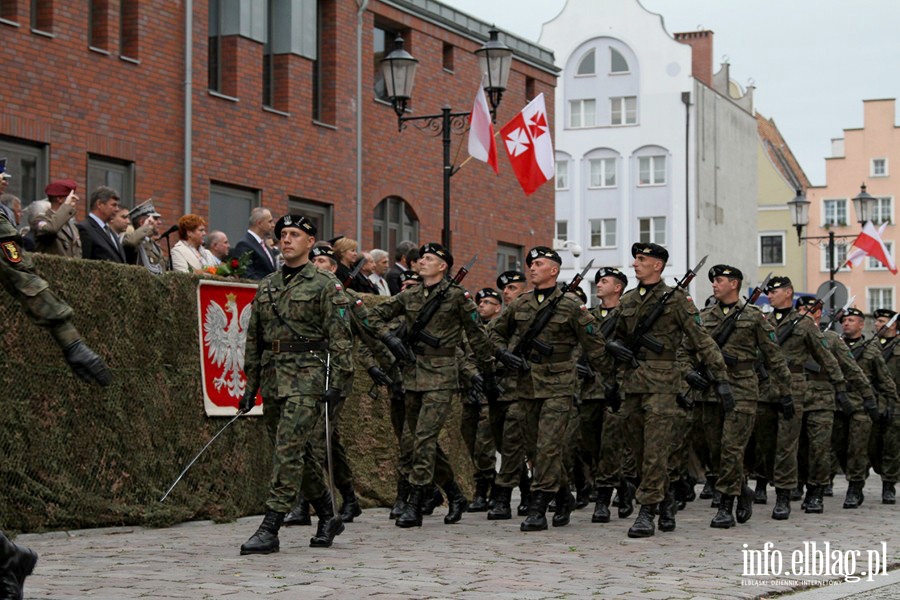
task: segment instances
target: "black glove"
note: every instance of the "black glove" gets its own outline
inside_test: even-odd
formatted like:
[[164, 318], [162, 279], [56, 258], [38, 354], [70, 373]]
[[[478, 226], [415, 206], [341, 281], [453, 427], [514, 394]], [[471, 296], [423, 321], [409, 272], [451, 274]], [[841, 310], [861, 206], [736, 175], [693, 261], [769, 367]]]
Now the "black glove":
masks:
[[370, 377], [376, 385], [386, 386], [390, 386], [393, 382], [378, 366], [369, 367], [367, 371]]
[[874, 397], [865, 398], [863, 404], [865, 412], [873, 423], [877, 423], [880, 417], [876, 401]]
[[414, 357], [402, 341], [402, 340], [392, 333], [386, 333], [381, 339], [398, 361], [403, 362], [414, 362]]
[[493, 372], [486, 372], [482, 375], [483, 383], [483, 392], [489, 403], [497, 402], [501, 394]]
[[634, 353], [629, 349], [619, 340], [611, 340], [606, 343], [607, 350], [618, 360], [632, 364], [636, 364]]
[[247, 388], [243, 396], [239, 402], [238, 406], [239, 412], [243, 413], [247, 413], [255, 406], [256, 402], [257, 391]]
[[520, 357], [506, 349], [502, 349], [497, 352], [496, 357], [504, 366], [513, 371], [521, 371], [525, 365], [525, 361]]
[[793, 418], [795, 414], [795, 408], [793, 399], [791, 395], [786, 395], [781, 397], [780, 402], [782, 410], [782, 414], [785, 420], [789, 420]]
[[727, 413], [731, 412], [735, 409], [736, 401], [729, 382], [724, 380], [722, 380], [715, 383], [715, 393], [722, 403], [723, 410]]
[[470, 385], [472, 390], [478, 394], [484, 394], [484, 379], [481, 374], [477, 373], [470, 378]]
[[846, 391], [837, 391], [835, 394], [836, 401], [840, 408], [841, 412], [847, 416], [851, 416], [853, 412], [853, 406], [849, 396]]
[[339, 388], [330, 387], [325, 390], [325, 392], [323, 396], [323, 400], [329, 407], [337, 405], [340, 401], [342, 397], [342, 392]]
[[604, 384], [604, 398], [612, 412], [618, 412], [621, 406], [621, 398], [619, 394], [619, 388], [618, 384]]
[[685, 411], [692, 410], [694, 406], [693, 400], [687, 395], [679, 392], [676, 396], [676, 404]]
[[102, 387], [110, 386], [112, 380], [112, 376], [104, 360], [85, 344], [81, 339], [63, 349], [65, 360], [76, 376], [88, 383], [95, 382]]
[[685, 376], [685, 380], [692, 389], [701, 391], [705, 391], [710, 388], [711, 382], [698, 371], [696, 370], [692, 370]]
[[595, 377], [593, 372], [589, 366], [579, 361], [576, 364], [576, 371], [579, 378], [589, 382], [593, 381]]

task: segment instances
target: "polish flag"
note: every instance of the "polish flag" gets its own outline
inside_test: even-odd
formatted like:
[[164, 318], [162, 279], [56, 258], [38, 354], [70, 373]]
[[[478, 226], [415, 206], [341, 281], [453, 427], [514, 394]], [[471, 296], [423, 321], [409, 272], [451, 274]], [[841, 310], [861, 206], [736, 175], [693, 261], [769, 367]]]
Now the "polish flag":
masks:
[[854, 267], [860, 264], [866, 256], [871, 256], [880, 262], [891, 271], [892, 274], [896, 275], [898, 270], [893, 259], [887, 249], [881, 237], [885, 228], [887, 223], [882, 224], [877, 231], [871, 221], [867, 221], [861, 233], [852, 244], [853, 249], [848, 253], [847, 262], [852, 264]]
[[530, 195], [543, 184], [553, 178], [555, 170], [555, 160], [546, 112], [544, 97], [542, 93], [529, 103], [511, 120], [500, 129], [506, 151], [516, 176], [526, 195]]
[[496, 144], [490, 111], [485, 96], [483, 88], [479, 86], [470, 117], [470, 126], [468, 142], [468, 151], [471, 157], [489, 164], [495, 172], [499, 174]]

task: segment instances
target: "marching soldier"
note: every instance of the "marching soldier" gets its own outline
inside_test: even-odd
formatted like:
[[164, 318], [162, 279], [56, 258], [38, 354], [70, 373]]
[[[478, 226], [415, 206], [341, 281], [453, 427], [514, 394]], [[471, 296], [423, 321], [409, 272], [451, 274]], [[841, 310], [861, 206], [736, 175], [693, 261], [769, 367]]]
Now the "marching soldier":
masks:
[[319, 518], [317, 533], [309, 542], [312, 547], [330, 546], [334, 537], [343, 531], [344, 525], [334, 514], [331, 495], [325, 486], [320, 469], [307, 469], [304, 478], [304, 462], [316, 460], [310, 449], [324, 423], [324, 405], [336, 405], [349, 390], [348, 384], [352, 375], [352, 339], [348, 297], [334, 275], [317, 268], [308, 258], [315, 241], [316, 227], [305, 216], [285, 215], [275, 225], [275, 234], [281, 241], [284, 266], [263, 279], [254, 298], [245, 349], [246, 391], [239, 405], [239, 410], [248, 411], [254, 406], [258, 389], [266, 400], [265, 420], [275, 448], [265, 516], [259, 528], [241, 548], [241, 554], [267, 554], [279, 551], [278, 531], [302, 484], [304, 497], [309, 498]]
[[[887, 404], [884, 417], [877, 429], [878, 434], [873, 435], [870, 447], [870, 460], [876, 472], [880, 473], [883, 483], [882, 504], [896, 504], [896, 483], [900, 477], [900, 406]], [[894, 379], [895, 385], [900, 389], [900, 340], [897, 336], [896, 320], [890, 327], [885, 327], [894, 316], [896, 312], [886, 309], [879, 309], [874, 312], [876, 331], [885, 326], [879, 341], [880, 350]]]

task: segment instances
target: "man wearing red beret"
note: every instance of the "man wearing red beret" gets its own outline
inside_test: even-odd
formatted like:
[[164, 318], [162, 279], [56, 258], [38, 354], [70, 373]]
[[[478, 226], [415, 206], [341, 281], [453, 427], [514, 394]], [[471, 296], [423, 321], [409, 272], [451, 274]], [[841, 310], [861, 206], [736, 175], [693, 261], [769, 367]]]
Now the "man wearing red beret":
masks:
[[50, 182], [44, 190], [52, 207], [46, 212], [35, 217], [30, 224], [36, 241], [35, 251], [43, 253], [79, 259], [82, 255], [82, 244], [75, 220], [76, 209], [79, 198], [74, 194], [77, 187], [76, 181], [67, 179]]

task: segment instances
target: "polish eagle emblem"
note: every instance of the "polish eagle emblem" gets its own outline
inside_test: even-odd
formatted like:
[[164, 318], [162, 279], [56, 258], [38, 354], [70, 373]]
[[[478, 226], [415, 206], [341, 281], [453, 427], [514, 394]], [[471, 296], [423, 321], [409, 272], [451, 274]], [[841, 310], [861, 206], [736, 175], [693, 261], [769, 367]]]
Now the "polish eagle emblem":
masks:
[[240, 399], [244, 393], [246, 382], [243, 374], [244, 356], [244, 349], [251, 312], [251, 304], [247, 304], [239, 313], [235, 294], [227, 294], [224, 308], [214, 300], [209, 303], [204, 319], [204, 341], [207, 347], [208, 357], [214, 366], [223, 368], [222, 374], [212, 380], [217, 391], [224, 386], [229, 396]]

